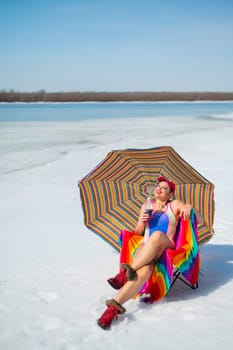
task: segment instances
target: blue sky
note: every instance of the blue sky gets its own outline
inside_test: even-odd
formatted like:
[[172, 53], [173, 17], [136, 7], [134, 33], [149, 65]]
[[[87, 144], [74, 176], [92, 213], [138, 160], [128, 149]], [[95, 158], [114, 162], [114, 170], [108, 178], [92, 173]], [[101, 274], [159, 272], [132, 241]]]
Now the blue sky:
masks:
[[36, 91], [42, 89], [49, 91], [233, 91], [233, 1], [219, 0], [206, 1], [192, 0], [80, 0], [9, 0], [0, 2], [0, 89], [23, 91]]

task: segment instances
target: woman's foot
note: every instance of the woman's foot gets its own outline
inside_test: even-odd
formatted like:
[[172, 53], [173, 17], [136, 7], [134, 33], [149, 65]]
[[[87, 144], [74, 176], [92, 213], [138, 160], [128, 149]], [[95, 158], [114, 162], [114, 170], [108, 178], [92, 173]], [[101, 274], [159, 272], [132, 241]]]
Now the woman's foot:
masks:
[[107, 281], [113, 288], [118, 290], [119, 289], [127, 282], [126, 272], [127, 271], [121, 268], [119, 273], [116, 276], [109, 279]]
[[119, 289], [128, 281], [135, 280], [137, 276], [137, 272], [128, 264], [121, 264], [121, 268], [119, 273], [116, 276], [109, 279], [107, 281], [113, 288], [118, 290]]
[[98, 325], [105, 330], [110, 329], [111, 324], [113, 320], [118, 319], [118, 315], [126, 312], [126, 309], [114, 299], [109, 299], [111, 300], [107, 300], [106, 303], [107, 307], [104, 312], [101, 316], [97, 321]]

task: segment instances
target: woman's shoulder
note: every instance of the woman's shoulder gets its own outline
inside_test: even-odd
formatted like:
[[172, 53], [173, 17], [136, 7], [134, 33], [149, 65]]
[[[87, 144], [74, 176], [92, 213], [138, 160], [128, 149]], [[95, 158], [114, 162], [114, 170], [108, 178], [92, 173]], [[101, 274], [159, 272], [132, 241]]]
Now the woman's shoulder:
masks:
[[174, 199], [170, 202], [170, 206], [172, 207], [173, 212], [175, 212], [179, 211], [181, 207], [183, 204], [184, 203], [179, 200], [175, 199]]
[[184, 205], [184, 204], [181, 200], [175, 199], [173, 199], [170, 203], [174, 204], [172, 205], [178, 205], [176, 206], [180, 205]]

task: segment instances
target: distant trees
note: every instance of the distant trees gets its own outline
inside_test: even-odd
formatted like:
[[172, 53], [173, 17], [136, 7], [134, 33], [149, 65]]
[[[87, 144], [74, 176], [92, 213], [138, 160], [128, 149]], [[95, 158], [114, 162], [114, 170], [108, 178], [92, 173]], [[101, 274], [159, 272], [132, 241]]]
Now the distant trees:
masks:
[[17, 92], [13, 90], [5, 91], [7, 90], [0, 90], [0, 102], [82, 102], [95, 101], [99, 102], [136, 101], [206, 101], [222, 101], [233, 100], [233, 92], [46, 92], [46, 90], [41, 90], [33, 92]]
[[16, 92], [13, 90], [8, 91], [8, 92], [4, 90], [0, 90], [0, 102], [40, 102], [45, 100], [46, 91], [45, 90], [41, 90], [34, 92]]

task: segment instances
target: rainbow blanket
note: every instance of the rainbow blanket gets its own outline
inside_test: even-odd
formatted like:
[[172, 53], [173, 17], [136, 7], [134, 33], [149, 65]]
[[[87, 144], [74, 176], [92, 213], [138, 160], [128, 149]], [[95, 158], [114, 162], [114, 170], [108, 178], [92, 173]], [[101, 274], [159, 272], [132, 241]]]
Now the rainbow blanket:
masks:
[[[178, 269], [191, 285], [197, 284], [200, 265], [200, 257], [197, 236], [197, 226], [196, 219], [193, 209], [191, 212], [190, 219], [186, 221], [180, 219], [175, 236], [175, 250], [167, 249], [156, 263], [153, 271], [148, 281], [141, 288], [136, 297], [141, 296], [142, 300], [152, 302], [162, 299], [169, 291], [173, 278], [174, 269]], [[142, 241], [143, 236], [137, 234], [133, 231], [131, 232], [123, 230], [121, 232], [119, 241], [121, 245], [120, 260], [120, 264], [125, 263], [131, 264], [133, 260], [134, 255]]]

